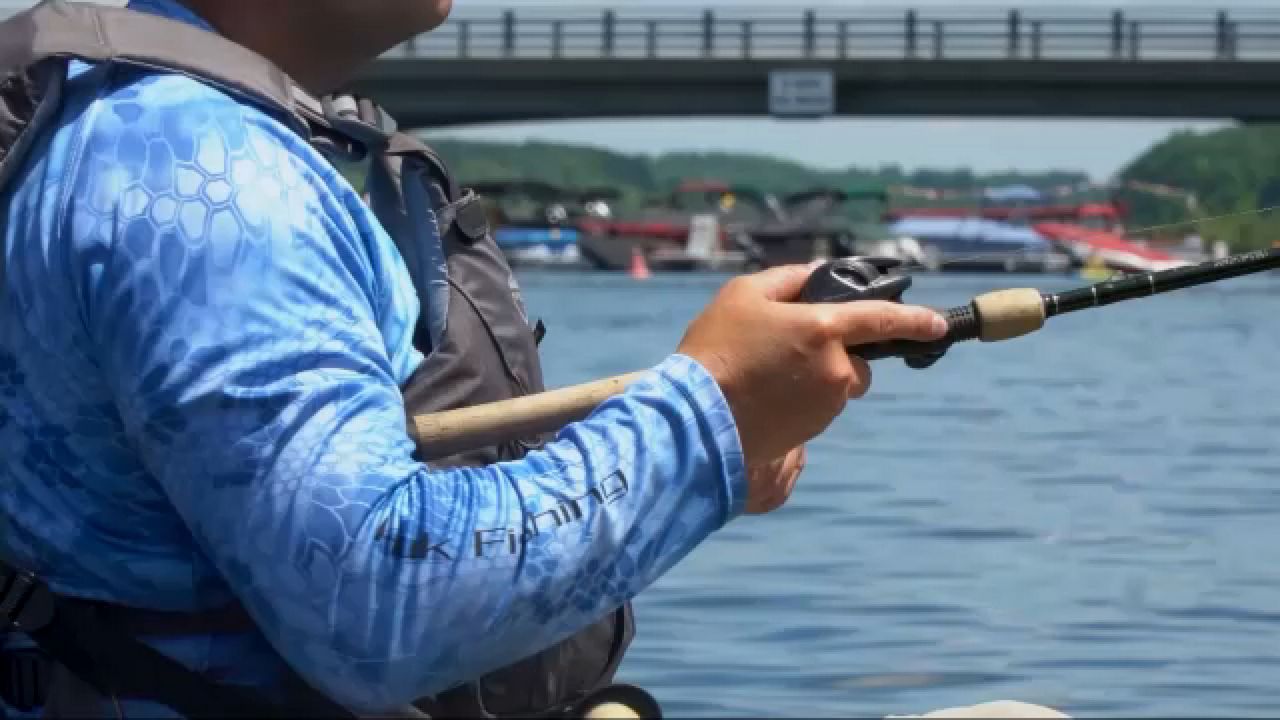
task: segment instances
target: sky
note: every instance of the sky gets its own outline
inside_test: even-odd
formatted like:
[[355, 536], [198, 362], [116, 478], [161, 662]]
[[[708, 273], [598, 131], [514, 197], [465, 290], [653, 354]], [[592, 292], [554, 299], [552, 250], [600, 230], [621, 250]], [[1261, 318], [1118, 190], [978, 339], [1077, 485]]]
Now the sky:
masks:
[[[867, 118], [842, 117], [810, 122], [776, 121], [765, 118], [727, 119], [642, 118], [623, 120], [565, 121], [484, 126], [437, 131], [430, 136], [509, 141], [536, 139], [600, 146], [631, 153], [656, 153], [675, 150], [719, 150], [756, 152], [787, 158], [822, 169], [897, 163], [907, 169], [919, 167], [969, 167], [979, 172], [1013, 169], [1028, 171], [1059, 169], [1083, 171], [1099, 181], [1109, 177], [1150, 146], [1179, 129], [1209, 130], [1227, 124], [1215, 119], [1135, 120], [1068, 120], [936, 118]], [[1003, 3], [986, 0], [980, 5], [1030, 8], [1077, 7], [1204, 7], [1204, 0], [1164, 0], [1158, 4], [1117, 0], [1019, 0]], [[914, 0], [908, 3], [885, 0], [870, 3], [815, 0], [814, 6], [938, 7], [960, 8], [973, 5], [967, 0]], [[695, 4], [707, 6], [804, 6], [791, 0], [734, 0], [730, 3], [702, 0]], [[1276, 0], [1227, 0], [1228, 8], [1276, 8]], [[492, 5], [484, 0], [454, 0], [454, 9], [470, 11]], [[541, 0], [508, 0], [504, 5], [514, 9], [547, 7]], [[556, 6], [596, 7], [605, 4], [597, 0], [557, 0]], [[645, 0], [614, 0], [614, 7], [654, 6]]]

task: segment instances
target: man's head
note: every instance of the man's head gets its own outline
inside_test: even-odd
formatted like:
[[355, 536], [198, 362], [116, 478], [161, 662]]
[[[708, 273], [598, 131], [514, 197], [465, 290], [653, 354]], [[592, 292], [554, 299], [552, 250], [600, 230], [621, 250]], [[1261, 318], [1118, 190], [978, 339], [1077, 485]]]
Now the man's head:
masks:
[[358, 72], [362, 66], [396, 45], [441, 25], [451, 10], [452, 0], [251, 0], [180, 0], [225, 36], [266, 56], [313, 92], [324, 93], [332, 90]]

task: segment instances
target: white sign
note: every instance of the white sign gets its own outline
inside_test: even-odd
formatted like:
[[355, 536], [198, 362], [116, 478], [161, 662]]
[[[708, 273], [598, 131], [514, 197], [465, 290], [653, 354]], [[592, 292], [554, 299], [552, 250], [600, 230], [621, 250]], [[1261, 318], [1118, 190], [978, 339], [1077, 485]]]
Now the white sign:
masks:
[[833, 72], [829, 70], [775, 70], [770, 73], [769, 86], [769, 106], [771, 115], [787, 117], [818, 117], [835, 114], [835, 81]]

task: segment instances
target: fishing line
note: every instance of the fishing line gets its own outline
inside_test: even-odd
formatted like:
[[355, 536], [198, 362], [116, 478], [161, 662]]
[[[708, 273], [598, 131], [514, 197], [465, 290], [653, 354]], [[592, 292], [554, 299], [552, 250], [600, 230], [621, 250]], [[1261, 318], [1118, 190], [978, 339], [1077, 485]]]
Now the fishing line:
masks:
[[1198, 225], [1221, 220], [1263, 214], [1280, 208], [1280, 204], [1268, 207], [1247, 211], [1234, 212], [1210, 217], [1183, 221], [1133, 229], [1126, 232], [1137, 234], [1158, 230]]

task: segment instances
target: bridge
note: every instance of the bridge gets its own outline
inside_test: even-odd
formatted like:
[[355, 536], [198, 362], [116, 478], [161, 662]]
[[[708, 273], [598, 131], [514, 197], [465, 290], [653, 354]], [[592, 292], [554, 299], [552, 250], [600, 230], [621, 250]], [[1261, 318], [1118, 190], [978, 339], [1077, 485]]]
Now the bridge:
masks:
[[1010, 117], [1231, 118], [1252, 122], [1280, 121], [1280, 9], [1201, 9], [981, 8], [830, 7], [740, 8], [665, 7], [642, 3], [617, 8], [547, 7], [515, 10], [458, 4], [454, 16], [442, 27], [390, 51], [352, 84], [354, 89], [377, 98], [408, 127], [426, 127], [527, 120], [668, 116], [997, 116]]

